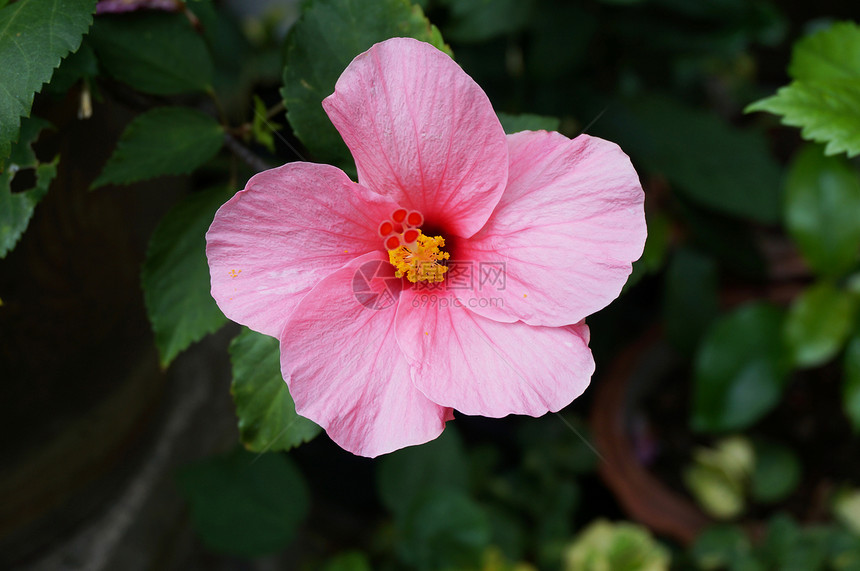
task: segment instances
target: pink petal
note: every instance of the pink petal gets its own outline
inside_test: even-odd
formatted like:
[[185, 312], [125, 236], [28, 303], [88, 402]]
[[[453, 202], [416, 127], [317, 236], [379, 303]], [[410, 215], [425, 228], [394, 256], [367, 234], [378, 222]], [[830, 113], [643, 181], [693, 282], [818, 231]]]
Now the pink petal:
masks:
[[364, 277], [375, 275], [372, 285], [401, 284], [382, 253], [371, 253], [361, 257], [322, 280], [303, 300], [286, 325], [280, 337], [282, 373], [287, 381], [298, 413], [321, 425], [333, 440], [343, 448], [359, 455], [373, 457], [407, 446], [423, 443], [436, 438], [453, 415], [451, 410], [431, 402], [412, 385], [408, 366], [396, 342], [394, 323], [397, 304], [395, 299], [373, 305], [363, 295], [366, 290]]
[[219, 209], [206, 236], [213, 296], [226, 316], [257, 331], [273, 336], [279, 335], [287, 319], [304, 295], [321, 280], [360, 255], [383, 248], [377, 232], [379, 222], [389, 216], [394, 206], [384, 198], [353, 182], [341, 171], [331, 166], [306, 163], [292, 163], [254, 175], [243, 191], [239, 192]]
[[414, 385], [433, 402], [456, 409], [464, 414], [500, 417], [511, 414], [541, 415], [549, 411], [557, 412], [584, 391], [594, 370], [594, 363], [588, 345], [588, 327], [583, 323], [559, 328], [530, 326], [521, 322], [503, 323], [482, 317], [457, 304], [453, 296], [425, 294], [405, 289], [401, 296], [397, 318], [397, 339], [412, 368]]
[[[458, 250], [456, 257], [473, 261], [477, 281], [473, 290], [461, 293], [463, 297], [483, 298], [483, 302], [468, 305], [476, 313], [501, 321], [521, 320], [528, 324], [554, 326], [576, 323], [607, 305], [618, 296], [631, 271], [631, 265], [642, 253], [647, 232], [644, 215], [644, 194], [636, 173], [626, 155], [613, 143], [585, 135], [571, 140], [557, 133], [539, 132], [522, 132], [509, 136], [510, 165], [508, 186], [486, 226]], [[502, 273], [503, 279], [490, 284], [488, 272]]]
[[452, 235], [471, 236], [485, 223], [503, 191], [507, 173], [507, 146], [503, 130], [485, 93], [450, 57], [426, 43], [408, 38], [394, 38], [378, 44], [354, 59], [338, 80], [334, 93], [323, 101], [323, 106], [353, 154], [361, 183], [378, 192], [389, 196], [404, 207], [422, 211], [429, 226], [441, 226]]

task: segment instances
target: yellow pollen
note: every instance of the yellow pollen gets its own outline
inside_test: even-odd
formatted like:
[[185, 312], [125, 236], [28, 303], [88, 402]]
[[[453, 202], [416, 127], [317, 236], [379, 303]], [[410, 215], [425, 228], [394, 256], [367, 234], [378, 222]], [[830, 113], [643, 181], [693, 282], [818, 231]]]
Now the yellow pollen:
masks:
[[420, 281], [429, 282], [440, 282], [444, 280], [444, 275], [449, 269], [440, 262], [449, 259], [449, 253], [440, 250], [445, 244], [444, 238], [440, 236], [433, 237], [425, 236], [418, 230], [418, 238], [413, 244], [402, 245], [393, 250], [389, 250], [389, 261], [395, 268], [395, 277], [405, 277], [411, 282], [415, 283]]

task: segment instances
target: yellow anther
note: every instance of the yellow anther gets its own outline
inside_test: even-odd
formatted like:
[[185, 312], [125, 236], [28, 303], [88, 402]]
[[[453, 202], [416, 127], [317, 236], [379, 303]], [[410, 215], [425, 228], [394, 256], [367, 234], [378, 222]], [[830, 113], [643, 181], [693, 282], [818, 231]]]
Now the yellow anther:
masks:
[[449, 269], [442, 262], [449, 259], [449, 254], [440, 249], [446, 244], [441, 236], [431, 237], [421, 234], [419, 229], [419, 236], [414, 243], [400, 246], [393, 250], [389, 250], [389, 261], [395, 268], [395, 277], [405, 277], [411, 282], [415, 283], [420, 281], [429, 282], [440, 282], [444, 280], [444, 275]]

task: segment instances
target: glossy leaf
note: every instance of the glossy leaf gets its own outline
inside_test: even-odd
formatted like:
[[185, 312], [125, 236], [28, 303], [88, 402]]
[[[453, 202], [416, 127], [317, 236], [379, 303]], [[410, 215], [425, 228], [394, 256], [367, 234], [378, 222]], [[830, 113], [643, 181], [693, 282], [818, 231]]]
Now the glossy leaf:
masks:
[[860, 330], [851, 339], [847, 346], [844, 359], [844, 379], [842, 399], [843, 408], [846, 414], [852, 423], [855, 431], [860, 432]]
[[197, 33], [183, 14], [150, 11], [127, 15], [100, 16], [91, 33], [90, 38], [103, 68], [115, 78], [145, 93], [164, 95], [204, 91], [212, 85], [213, 64], [203, 37]]
[[[6, 160], [0, 161], [0, 258], [4, 258], [14, 247], [29, 224], [36, 206], [47, 193], [50, 185], [56, 175], [59, 156], [50, 162], [40, 164], [31, 147], [43, 129], [50, 127], [50, 123], [42, 119], [34, 117], [22, 121], [20, 141], [12, 146], [10, 155]], [[12, 183], [18, 173], [32, 168], [35, 175], [35, 185], [31, 188], [12, 193]]]
[[345, 144], [321, 107], [322, 100], [333, 92], [337, 79], [354, 57], [370, 48], [373, 44], [392, 37], [412, 37], [432, 44], [441, 50], [446, 48], [437, 29], [430, 24], [419, 7], [411, 5], [407, 0], [378, 0], [370, 3], [363, 0], [317, 0], [309, 5], [290, 32], [286, 45], [286, 63], [282, 93], [287, 110], [287, 117], [296, 135], [308, 149], [316, 160], [337, 165], [349, 172], [354, 170], [353, 160]]
[[35, 93], [41, 90], [43, 83], [49, 81], [55, 68], [59, 66], [62, 58], [78, 49], [82, 38], [92, 23], [92, 14], [95, 10], [96, 0], [21, 0], [0, 9], [0, 68], [2, 75], [0, 86], [0, 159], [8, 157], [11, 150], [11, 144], [17, 140], [21, 117], [29, 116]]
[[857, 298], [849, 292], [841, 290], [827, 282], [821, 282], [805, 290], [792, 304], [785, 325], [785, 337], [792, 351], [794, 363], [800, 367], [811, 367], [823, 364], [833, 358], [842, 348], [851, 330], [858, 304]]
[[191, 519], [195, 529], [205, 544], [214, 551], [247, 557], [263, 555], [279, 551], [288, 545], [309, 509], [309, 493], [303, 477], [286, 455], [278, 454], [257, 455], [238, 449], [229, 454], [208, 459], [186, 467], [177, 475], [180, 487], [191, 508]]
[[121, 136], [115, 151], [94, 183], [93, 188], [109, 184], [126, 184], [165, 175], [188, 174], [214, 157], [223, 144], [224, 131], [215, 119], [205, 113], [185, 107], [162, 107], [143, 113], [130, 123]]
[[221, 187], [193, 194], [183, 200], [167, 213], [155, 230], [150, 241], [141, 277], [147, 311], [155, 336], [162, 366], [167, 367], [178, 354], [194, 342], [221, 327], [227, 320], [210, 296], [209, 270], [205, 254], [205, 234], [219, 206], [230, 197], [230, 193]]
[[856, 171], [841, 157], [825, 157], [818, 147], [811, 146], [802, 150], [792, 162], [786, 180], [785, 219], [788, 229], [810, 266], [817, 272], [824, 275], [839, 276], [851, 269], [860, 255], [860, 225], [857, 221], [860, 210], [860, 180]]
[[235, 405], [241, 441], [247, 449], [258, 452], [287, 450], [311, 440], [320, 433], [321, 428], [311, 421], [296, 414], [295, 405], [280, 371], [279, 346], [277, 339], [247, 329], [243, 330], [230, 344], [233, 378], [231, 391]]
[[790, 369], [790, 354], [783, 342], [782, 332], [784, 317], [780, 310], [762, 303], [744, 306], [717, 320], [708, 331], [697, 353], [695, 363], [692, 425], [696, 431], [717, 432], [747, 428], [776, 405], [780, 398]]
[[506, 133], [511, 134], [526, 130], [539, 131], [537, 130], [558, 131], [560, 124], [559, 118], [530, 114], [520, 114], [516, 115], [499, 112], [497, 115]]

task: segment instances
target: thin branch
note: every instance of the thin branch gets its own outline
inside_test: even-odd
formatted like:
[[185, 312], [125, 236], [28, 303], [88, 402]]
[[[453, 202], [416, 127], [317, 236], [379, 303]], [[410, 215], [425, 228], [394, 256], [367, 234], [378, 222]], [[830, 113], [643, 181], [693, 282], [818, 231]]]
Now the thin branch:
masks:
[[257, 172], [261, 172], [273, 168], [273, 166], [269, 164], [263, 159], [254, 153], [233, 136], [229, 134], [225, 133], [224, 140], [225, 146], [239, 158]]

